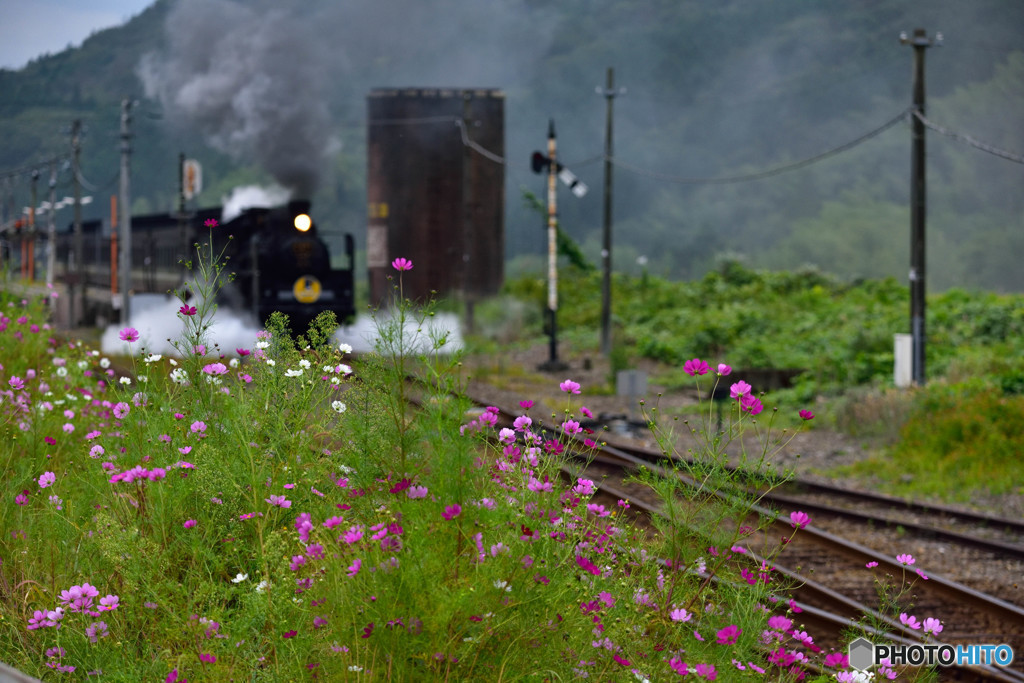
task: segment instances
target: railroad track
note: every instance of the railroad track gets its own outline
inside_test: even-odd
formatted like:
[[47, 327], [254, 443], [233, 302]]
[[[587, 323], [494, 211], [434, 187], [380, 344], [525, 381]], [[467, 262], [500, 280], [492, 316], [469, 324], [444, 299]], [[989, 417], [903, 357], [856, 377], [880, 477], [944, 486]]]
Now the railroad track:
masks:
[[[817, 629], [815, 643], [842, 647], [842, 635], [857, 626], [877, 643], [885, 639], [903, 643], [922, 642], [921, 630], [910, 629], [893, 616], [880, 611], [878, 581], [898, 582], [909, 590], [901, 597], [914, 603], [907, 611], [920, 618], [941, 618], [946, 627], [933, 643], [963, 644], [1008, 643], [1017, 652], [1024, 652], [1024, 607], [946, 577], [929, 563], [913, 564], [896, 560], [891, 543], [897, 529], [902, 545], [911, 537], [943, 543], [954, 562], [966, 550], [983, 554], [982, 559], [1024, 560], [1024, 525], [1016, 521], [923, 504], [798, 479], [777, 492], [761, 489], [755, 476], [745, 492], [761, 499], [751, 510], [750, 526], [757, 529], [759, 520], [772, 520], [767, 528], [743, 541], [751, 558], [771, 563], [774, 580], [791, 586], [789, 592], [802, 609], [802, 622]], [[644, 466], [666, 477], [677, 477], [685, 485], [696, 485], [685, 473], [687, 463], [658, 451], [627, 446], [603, 444], [586, 452], [587, 474], [611, 496], [628, 497], [631, 503], [652, 515], [660, 514], [659, 504], [622, 481], [626, 471]], [[1024, 682], [1024, 666], [1019, 657], [1012, 667], [969, 665], [942, 669], [941, 680]], [[811, 514], [813, 522], [780, 547], [780, 538], [793, 536], [788, 515], [775, 513], [763, 504], [784, 510], [798, 509]], [[890, 541], [888, 552], [845, 538], [867, 527]], [[510, 425], [516, 415], [501, 409], [498, 425]], [[713, 494], [724, 499], [740, 491], [717, 491]], [[822, 529], [825, 520], [836, 533]], [[866, 621], [877, 625], [877, 629], [862, 626]], [[766, 558], [752, 551], [758, 547]]]

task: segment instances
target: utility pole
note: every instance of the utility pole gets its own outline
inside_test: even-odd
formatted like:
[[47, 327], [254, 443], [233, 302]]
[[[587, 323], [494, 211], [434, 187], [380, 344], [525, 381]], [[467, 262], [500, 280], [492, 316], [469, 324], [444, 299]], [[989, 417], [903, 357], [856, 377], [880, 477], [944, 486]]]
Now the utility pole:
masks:
[[[925, 114], [925, 49], [933, 45], [932, 40], [928, 38], [924, 29], [915, 29], [911, 38], [904, 32], [900, 37], [902, 44], [912, 46], [914, 50], [912, 76], [912, 141], [910, 214], [911, 222], [910, 257], [910, 321], [912, 341], [912, 382], [921, 388], [926, 382], [925, 362], [926, 330], [925, 324], [926, 266], [926, 168], [925, 125], [921, 119]], [[942, 41], [939, 35], [936, 42]]]
[[83, 265], [84, 249], [82, 227], [81, 203], [80, 166], [80, 148], [81, 120], [77, 119], [72, 122], [71, 133], [72, 159], [72, 177], [74, 200], [74, 232], [72, 272], [69, 281], [72, 286], [70, 300], [71, 305], [70, 318], [70, 327], [77, 327], [81, 322], [81, 313], [84, 307], [85, 274]]
[[29, 245], [28, 255], [29, 259], [28, 268], [28, 277], [30, 281], [35, 281], [35, 264], [34, 249], [36, 237], [36, 221], [37, 191], [40, 174], [39, 169], [33, 169], [31, 173], [31, 204], [29, 210]]
[[122, 323], [126, 325], [130, 324], [130, 300], [132, 284], [131, 272], [132, 264], [132, 239], [130, 184], [130, 160], [132, 149], [131, 142], [132, 134], [130, 130], [132, 101], [124, 98], [121, 107], [121, 125], [120, 130], [121, 144], [120, 193], [121, 252], [120, 256], [121, 282]]
[[602, 285], [601, 333], [601, 354], [608, 358], [611, 353], [611, 288], [612, 252], [612, 212], [613, 102], [616, 96], [624, 93], [625, 89], [614, 89], [614, 69], [610, 67], [607, 70], [607, 80], [606, 89], [596, 88], [597, 93], [603, 95], [607, 100], [606, 121], [604, 179], [603, 235], [601, 256], [603, 268]]
[[56, 160], [50, 162], [49, 197], [48, 239], [47, 258], [47, 270], [46, 281], [48, 285], [52, 285], [54, 281], [57, 245], [56, 242], [56, 200], [55, 193], [57, 182], [57, 171]]

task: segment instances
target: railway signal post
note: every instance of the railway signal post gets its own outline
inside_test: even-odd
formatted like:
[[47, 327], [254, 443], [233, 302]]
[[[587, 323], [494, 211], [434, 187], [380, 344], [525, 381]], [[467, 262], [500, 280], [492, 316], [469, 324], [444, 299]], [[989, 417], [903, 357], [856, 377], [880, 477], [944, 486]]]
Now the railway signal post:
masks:
[[555, 127], [552, 119], [549, 123], [547, 157], [537, 151], [533, 153], [531, 159], [531, 168], [536, 174], [547, 168], [547, 226], [548, 248], [548, 309], [549, 331], [549, 360], [539, 366], [542, 371], [554, 372], [567, 369], [568, 365], [558, 359], [557, 346], [557, 235], [558, 231], [557, 210], [557, 183], [559, 179], [566, 184], [576, 197], [583, 197], [589, 188], [570, 171], [557, 162]]

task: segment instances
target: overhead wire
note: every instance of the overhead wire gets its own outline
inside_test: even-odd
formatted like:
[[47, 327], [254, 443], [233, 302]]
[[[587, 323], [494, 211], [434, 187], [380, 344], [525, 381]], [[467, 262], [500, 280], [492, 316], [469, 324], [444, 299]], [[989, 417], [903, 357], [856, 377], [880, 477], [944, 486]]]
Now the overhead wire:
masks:
[[907, 109], [885, 123], [853, 140], [814, 156], [795, 162], [763, 171], [735, 176], [719, 177], [682, 177], [656, 172], [651, 172], [613, 157], [611, 161], [614, 165], [638, 174], [676, 184], [725, 184], [758, 180], [805, 167], [846, 151], [867, 141], [908, 118], [911, 110]]
[[1016, 163], [1024, 164], [1024, 155], [1019, 154], [1007, 151], [979, 141], [970, 136], [952, 131], [942, 127], [934, 123], [925, 117], [920, 111], [914, 110], [912, 113], [919, 121], [929, 129], [975, 148], [979, 150]]

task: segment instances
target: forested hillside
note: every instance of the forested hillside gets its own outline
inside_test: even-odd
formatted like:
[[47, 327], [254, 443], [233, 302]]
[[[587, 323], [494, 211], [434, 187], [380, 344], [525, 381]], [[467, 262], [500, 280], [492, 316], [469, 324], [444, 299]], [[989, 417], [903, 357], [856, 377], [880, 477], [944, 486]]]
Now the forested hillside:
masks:
[[[204, 162], [206, 187], [199, 203], [214, 206], [237, 185], [272, 182], [250, 137], [258, 118], [281, 110], [311, 114], [318, 138], [304, 134], [322, 174], [314, 199], [323, 226], [364, 237], [365, 96], [374, 86], [497, 87], [506, 91], [507, 255], [519, 272], [539, 260], [545, 244], [540, 218], [521, 202], [522, 190], [539, 191], [543, 181], [529, 171], [528, 156], [544, 144], [549, 118], [557, 123], [560, 157], [592, 190], [580, 200], [566, 192], [559, 206], [563, 226], [596, 262], [600, 247], [606, 99], [595, 92], [610, 66], [624, 92], [615, 98], [614, 182], [615, 268], [638, 273], [638, 258], [652, 272], [674, 278], [698, 278], [724, 256], [744, 258], [751, 266], [790, 269], [813, 265], [844, 278], [893, 277], [903, 283], [909, 266], [910, 129], [906, 119], [816, 163], [750, 180], [710, 182], [774, 170], [831, 151], [876, 131], [909, 108], [912, 49], [899, 43], [900, 31], [943, 32], [943, 45], [927, 50], [927, 117], [960, 138], [928, 132], [928, 289], [963, 287], [1024, 291], [1024, 272], [1014, 262], [1024, 250], [1024, 125], [1024, 4], [995, 0], [892, 0], [767, 3], [754, 0], [563, 0], [347, 0], [329, 3], [257, 0], [159, 0], [125, 26], [97, 33], [80, 47], [37, 60], [18, 72], [0, 71], [0, 172], [68, 151], [67, 127], [78, 117], [88, 127], [82, 154], [86, 192], [98, 198], [88, 209], [98, 216], [116, 185], [120, 99], [136, 97], [133, 187], [136, 211], [168, 210], [177, 194], [175, 162], [180, 151]], [[3, 201], [5, 218], [27, 203], [28, 180], [12, 178]], [[964, 142], [963, 135], [1012, 153], [1017, 160], [1001, 158]], [[70, 174], [59, 176], [58, 195], [70, 194]]]

